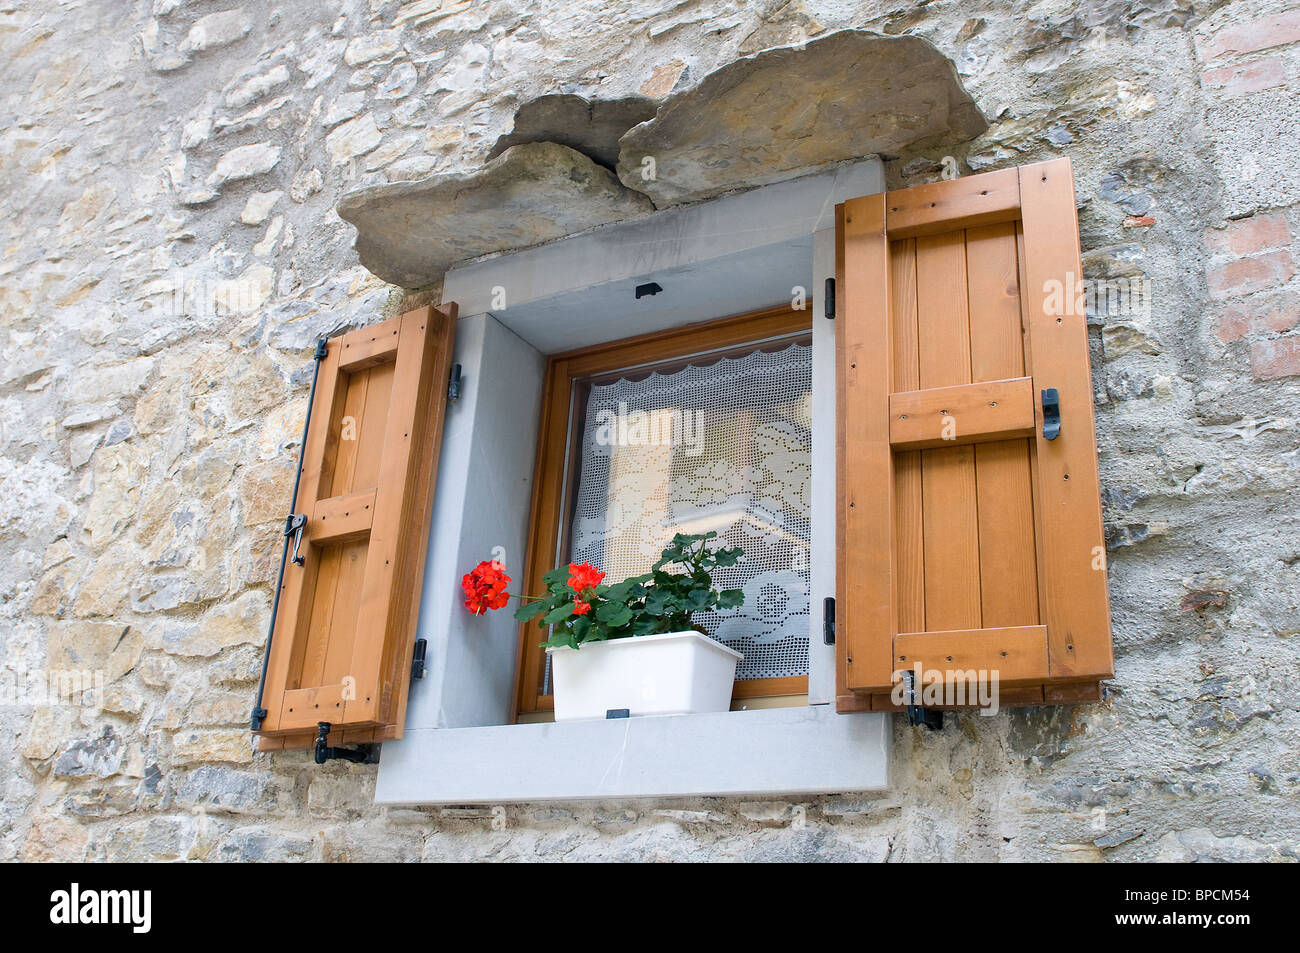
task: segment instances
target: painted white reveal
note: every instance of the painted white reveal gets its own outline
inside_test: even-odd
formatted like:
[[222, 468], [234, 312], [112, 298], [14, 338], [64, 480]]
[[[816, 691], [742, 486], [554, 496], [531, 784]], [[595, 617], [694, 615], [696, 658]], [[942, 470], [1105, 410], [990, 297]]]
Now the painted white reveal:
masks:
[[[817, 174], [687, 207], [671, 209], [626, 223], [605, 226], [533, 249], [466, 263], [447, 272], [443, 299], [459, 302], [462, 315], [488, 311], [543, 353], [554, 353], [789, 302], [796, 284], [812, 299], [813, 233], [833, 226], [834, 204], [885, 188], [880, 161], [869, 159]], [[662, 293], [635, 299], [635, 286], [654, 280], [663, 287]]]

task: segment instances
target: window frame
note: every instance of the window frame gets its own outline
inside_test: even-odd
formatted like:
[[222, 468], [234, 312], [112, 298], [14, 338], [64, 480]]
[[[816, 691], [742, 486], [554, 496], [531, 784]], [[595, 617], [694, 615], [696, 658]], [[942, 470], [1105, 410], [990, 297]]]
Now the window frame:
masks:
[[[548, 359], [543, 390], [529, 521], [528, 541], [521, 591], [539, 593], [545, 588], [541, 576], [555, 566], [567, 535], [571, 487], [567, 487], [568, 462], [577, 450], [578, 429], [572, 426], [575, 392], [581, 382], [606, 373], [808, 335], [814, 330], [811, 302], [798, 309], [789, 303], [550, 355]], [[553, 711], [553, 696], [539, 694], [545, 658], [535, 621], [520, 624], [512, 721]], [[736, 681], [732, 701], [779, 696], [801, 696], [809, 693], [808, 675]]]

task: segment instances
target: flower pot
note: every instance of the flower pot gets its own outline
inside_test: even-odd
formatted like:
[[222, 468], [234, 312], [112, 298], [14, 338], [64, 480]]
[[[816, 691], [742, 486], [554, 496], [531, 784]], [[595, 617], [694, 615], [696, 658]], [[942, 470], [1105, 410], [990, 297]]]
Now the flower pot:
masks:
[[628, 709], [632, 716], [729, 711], [736, 666], [743, 655], [693, 630], [587, 643], [576, 649], [564, 647], [546, 649], [551, 658], [554, 687], [554, 711], [556, 721], [603, 719], [610, 709]]

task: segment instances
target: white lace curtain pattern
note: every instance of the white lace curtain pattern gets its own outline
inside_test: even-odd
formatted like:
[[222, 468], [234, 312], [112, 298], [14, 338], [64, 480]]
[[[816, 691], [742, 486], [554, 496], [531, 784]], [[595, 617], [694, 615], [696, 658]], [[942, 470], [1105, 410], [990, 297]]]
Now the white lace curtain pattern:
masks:
[[746, 603], [738, 610], [696, 614], [695, 619], [712, 637], [745, 654], [736, 674], [739, 680], [807, 675], [810, 593], [811, 347], [795, 343], [776, 352], [761, 351], [639, 379], [592, 385], [581, 440], [581, 470], [571, 533], [571, 559], [605, 569], [609, 583], [647, 571], [674, 534], [717, 531], [719, 544], [741, 547], [745, 554], [739, 565], [715, 571], [715, 587], [743, 589]]

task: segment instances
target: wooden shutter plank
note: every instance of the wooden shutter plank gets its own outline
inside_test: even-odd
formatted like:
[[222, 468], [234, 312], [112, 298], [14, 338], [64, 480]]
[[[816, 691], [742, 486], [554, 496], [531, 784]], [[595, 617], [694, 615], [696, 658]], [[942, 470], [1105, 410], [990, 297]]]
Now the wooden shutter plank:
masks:
[[[892, 386], [889, 247], [885, 232], [885, 194], [851, 200], [843, 206], [844, 270], [837, 284], [843, 287], [844, 320], [836, 320], [837, 346], [839, 432], [837, 460], [838, 484], [839, 563], [837, 573], [837, 633], [843, 624], [846, 689], [889, 689], [892, 675], [892, 635], [897, 625], [893, 548], [895, 512], [893, 463], [889, 443], [888, 395]], [[876, 546], [853, 545], [851, 540], [877, 540]]]
[[1067, 158], [1020, 168], [1020, 178], [1025, 256], [1028, 341], [1036, 389], [1057, 388], [1061, 404], [1061, 435], [1051, 442], [1043, 438], [1040, 427], [1035, 441], [1043, 538], [1041, 573], [1044, 577], [1051, 675], [1069, 678], [1113, 678], [1113, 668], [1096, 443], [1086, 315], [1060, 306], [1065, 295], [1049, 295], [1054, 283], [1083, 282], [1071, 164]]
[[971, 372], [974, 382], [1024, 377], [1024, 349], [1020, 309], [1021, 305], [1014, 222], [966, 230], [968, 296], [970, 304], [971, 338]]
[[[905, 631], [925, 629], [922, 481], [921, 456], [919, 452], [894, 453], [895, 493], [895, 571], [896, 627]], [[919, 346], [915, 239], [891, 242], [891, 280], [890, 285], [893, 338], [892, 387], [897, 391], [911, 391], [920, 387]], [[895, 438], [891, 422], [891, 444]]]
[[368, 563], [368, 540], [361, 539], [333, 547], [338, 553], [334, 603], [331, 612], [331, 623], [320, 678], [322, 684], [328, 685], [343, 684], [345, 678], [352, 674], [350, 668], [352, 647], [359, 620], [359, 597], [365, 568]]
[[1035, 420], [1032, 381], [1026, 376], [1008, 380], [987, 380], [975, 383], [894, 393], [889, 396], [891, 445], [895, 450], [946, 447], [1031, 436], [1034, 432]]
[[[289, 685], [289, 675], [296, 663], [300, 664], [306, 640], [296, 638], [296, 634], [308, 631], [321, 550], [312, 546], [309, 536], [305, 533], [299, 550], [304, 564], [295, 572], [292, 564], [287, 565], [279, 595], [279, 610], [272, 635], [262, 704], [267, 713], [262, 726], [265, 733], [280, 730], [283, 707], [282, 694]], [[303, 450], [297, 493], [299, 508], [304, 508], [320, 496], [322, 477], [330, 480], [332, 457], [326, 455], [330, 428], [326, 426], [309, 427]], [[328, 352], [319, 364], [313, 410], [314, 419], [332, 420], [335, 411], [336, 397], [341, 397], [337, 349]]]
[[977, 628], [981, 623], [976, 485], [973, 447], [925, 450], [922, 462], [926, 625], [936, 629]]
[[[923, 451], [922, 460], [926, 626], [931, 629], [954, 630], [980, 627], [980, 611], [977, 502], [973, 451], [968, 445]], [[956, 231], [916, 239], [919, 335], [920, 387], [924, 389], [970, 384], [970, 339], [964, 234]]]
[[407, 498], [403, 525], [420, 528], [408, 537], [406, 547], [399, 559], [394, 621], [401, 636], [389, 640], [382, 663], [384, 678], [384, 738], [390, 739], [402, 737], [411, 680], [409, 676], [420, 614], [420, 601], [433, 511], [434, 493], [447, 405], [447, 390], [453, 358], [452, 347], [458, 315], [458, 305], [449, 302], [440, 309], [427, 309], [424, 320], [428, 327], [425, 338], [421, 380], [418, 385], [420, 398], [417, 415], [419, 441], [414, 462], [413, 493]]
[[318, 546], [320, 556], [317, 564], [316, 577], [308, 625], [314, 636], [311, 640], [305, 640], [301, 662], [295, 666], [298, 675], [291, 683], [291, 687], [324, 685], [323, 675], [329, 642], [334, 632], [333, 617], [338, 591], [338, 581], [342, 566], [340, 547], [332, 546]]
[[[319, 492], [333, 496], [345, 495], [356, 485], [355, 472], [359, 456], [359, 443], [355, 433], [359, 421], [365, 420], [367, 399], [372, 373], [346, 374], [344, 381], [344, 395], [335, 418], [330, 421], [329, 438], [332, 451], [329, 455], [331, 469], [329, 481], [322, 480]], [[350, 439], [343, 439], [345, 430]]]
[[388, 701], [380, 676], [384, 669], [386, 637], [408, 607], [395, 605], [397, 582], [400, 578], [404, 517], [408, 516], [416, 490], [418, 455], [415, 450], [421, 443], [418, 431], [422, 389], [431, 385], [426, 352], [433, 338], [429, 308], [403, 315], [396, 336], [398, 342], [386, 414], [382, 419], [384, 432], [382, 452], [378, 459], [377, 487], [384, 489], [377, 496], [360, 596], [356, 635], [352, 650], [351, 674], [356, 680], [355, 697], [346, 701], [345, 718], [350, 723], [376, 720]]
[[[975, 449], [980, 521], [980, 550], [982, 623], [986, 628], [1039, 623], [1037, 565], [1029, 442], [1022, 439], [982, 444]], [[972, 378], [979, 382], [1024, 374], [1024, 351], [1015, 224], [1008, 223], [967, 230], [967, 255], [971, 328]], [[1034, 435], [1036, 395], [1028, 378], [1021, 407], [1028, 415], [1023, 436]]]
[[[1035, 437], [1028, 442], [1030, 469], [1030, 481], [1035, 532], [1035, 563], [1038, 586], [1038, 620], [1045, 623], [1047, 617], [1045, 580], [1040, 570], [1044, 563], [1043, 546], [1043, 533], [1037, 529], [1043, 525], [1042, 503], [1037, 489], [1039, 485], [1038, 464], [1036, 449], [1037, 428], [1041, 425], [1041, 416], [1036, 403], [1035, 408]], [[1029, 299], [1025, 272], [1023, 231], [1020, 223], [1016, 222], [1017, 262], [1021, 302], [1022, 335], [1025, 343], [1024, 358], [1025, 373], [1032, 377], [1032, 356], [1028, 344], [1028, 319]]]
[[354, 458], [349, 480], [345, 483], [337, 483], [338, 493], [346, 493], [378, 487], [380, 480], [380, 467], [386, 440], [384, 424], [392, 411], [391, 398], [395, 374], [395, 362], [370, 367], [354, 375], [354, 379], [364, 377], [365, 387], [364, 415], [356, 418], [350, 429], [354, 431], [352, 440], [341, 440], [341, 445], [354, 447]]

